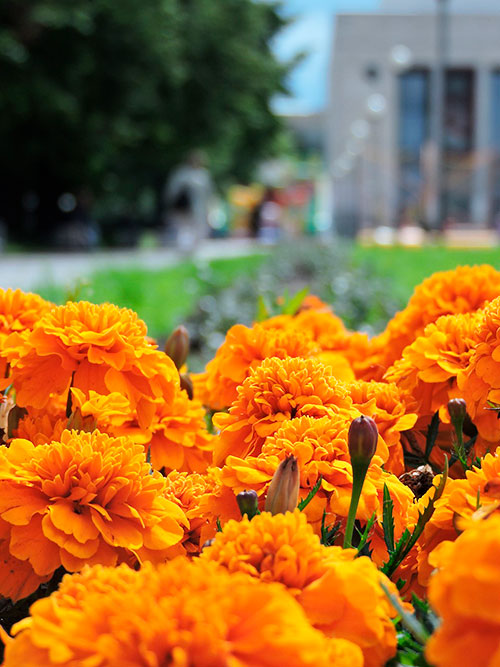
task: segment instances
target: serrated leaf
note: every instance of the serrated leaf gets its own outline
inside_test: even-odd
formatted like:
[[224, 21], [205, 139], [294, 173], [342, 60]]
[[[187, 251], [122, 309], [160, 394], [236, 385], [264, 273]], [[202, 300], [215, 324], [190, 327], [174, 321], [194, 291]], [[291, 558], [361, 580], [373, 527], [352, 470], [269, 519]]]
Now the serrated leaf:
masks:
[[383, 521], [382, 525], [384, 534], [384, 540], [388, 550], [389, 556], [394, 550], [394, 519], [393, 514], [394, 506], [387, 484], [384, 484], [383, 495]]
[[366, 544], [371, 530], [375, 522], [376, 518], [376, 513], [375, 511], [367, 522], [359, 543], [357, 547], [358, 551], [358, 556], [360, 555], [364, 548]]
[[448, 459], [445, 455], [445, 465], [439, 485], [435, 487], [435, 492], [433, 496], [429, 501], [425, 509], [419, 513], [419, 517], [416, 525], [412, 533], [406, 528], [397, 543], [387, 562], [383, 564], [381, 571], [390, 578], [394, 572], [411, 550], [422, 533], [427, 523], [433, 515], [436, 503], [443, 493], [448, 477]]
[[439, 411], [436, 411], [431, 420], [427, 433], [425, 455], [425, 461], [428, 462], [436, 440], [438, 433], [440, 421], [439, 416]]
[[297, 311], [301, 305], [304, 299], [309, 292], [309, 288], [305, 287], [288, 300], [286, 300], [284, 305], [282, 309], [282, 314], [290, 315], [294, 315]]
[[386, 585], [382, 582], [379, 582], [385, 594], [399, 615], [403, 626], [414, 638], [424, 646], [430, 636], [423, 624], [412, 614], [407, 611], [401, 602], [398, 596], [391, 593]]
[[270, 311], [263, 296], [264, 295], [259, 295], [257, 302], [257, 306], [256, 321], [260, 322], [268, 318], [270, 314]]
[[321, 485], [322, 480], [322, 476], [320, 475], [317, 481], [309, 493], [304, 499], [299, 502], [298, 507], [299, 510], [302, 511], [304, 510], [314, 497], [318, 491]]

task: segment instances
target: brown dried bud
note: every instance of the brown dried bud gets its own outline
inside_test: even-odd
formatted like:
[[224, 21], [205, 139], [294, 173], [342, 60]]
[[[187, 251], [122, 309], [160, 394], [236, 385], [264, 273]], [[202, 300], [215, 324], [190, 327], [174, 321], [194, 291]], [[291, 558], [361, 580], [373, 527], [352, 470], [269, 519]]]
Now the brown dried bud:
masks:
[[418, 467], [401, 475], [399, 479], [403, 484], [409, 487], [417, 499], [422, 497], [433, 485], [434, 474], [430, 465], [426, 464]]
[[461, 427], [464, 421], [467, 414], [467, 408], [465, 400], [460, 398], [455, 398], [450, 400], [447, 405], [449, 415], [451, 420], [454, 426], [457, 423], [459, 423]]
[[352, 465], [361, 464], [368, 466], [377, 448], [378, 434], [378, 430], [376, 424], [372, 418], [363, 415], [353, 420], [349, 428], [348, 437], [348, 447]]
[[298, 464], [295, 456], [290, 456], [281, 462], [272, 479], [269, 487], [265, 503], [265, 510], [270, 512], [274, 515], [280, 513], [284, 513], [288, 511], [292, 511], [297, 507], [299, 495], [300, 479]]
[[250, 520], [258, 513], [258, 496], [255, 490], [246, 490], [237, 494], [236, 498], [239, 509], [242, 516], [247, 515]]
[[193, 383], [189, 374], [180, 374], [180, 387], [187, 392], [189, 399], [191, 400], [193, 399], [194, 391]]
[[70, 415], [67, 423], [66, 428], [70, 430], [77, 430], [91, 433], [92, 432], [97, 429], [97, 420], [95, 416], [91, 415], [83, 416], [80, 408], [76, 408]]
[[187, 330], [183, 325], [179, 325], [172, 333], [165, 343], [165, 353], [171, 358], [178, 369], [180, 369], [186, 362], [189, 352], [189, 335]]

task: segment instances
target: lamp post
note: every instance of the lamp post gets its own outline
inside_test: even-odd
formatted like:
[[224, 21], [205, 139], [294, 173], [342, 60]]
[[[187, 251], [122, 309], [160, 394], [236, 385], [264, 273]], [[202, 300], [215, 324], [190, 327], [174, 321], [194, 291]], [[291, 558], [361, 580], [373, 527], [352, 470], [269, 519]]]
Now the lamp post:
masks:
[[430, 133], [435, 153], [434, 166], [434, 171], [432, 178], [434, 185], [434, 205], [429, 220], [431, 228], [435, 230], [442, 230], [445, 211], [443, 192], [444, 180], [444, 155], [444, 119], [445, 107], [444, 103], [445, 89], [445, 73], [448, 51], [448, 0], [437, 0], [436, 25], [436, 57], [431, 96], [431, 124]]

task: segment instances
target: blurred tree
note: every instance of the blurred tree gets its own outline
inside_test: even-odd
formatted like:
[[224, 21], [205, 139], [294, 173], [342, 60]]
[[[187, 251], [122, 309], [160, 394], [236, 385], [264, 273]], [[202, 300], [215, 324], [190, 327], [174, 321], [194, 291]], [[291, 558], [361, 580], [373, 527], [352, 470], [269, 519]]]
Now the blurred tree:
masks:
[[256, 161], [271, 152], [281, 126], [269, 107], [270, 96], [281, 89], [287, 67], [277, 62], [270, 50], [270, 41], [283, 24], [275, 3], [235, 0], [101, 0], [1, 0], [0, 9], [0, 137], [4, 158], [0, 167], [0, 214], [18, 236], [30, 234], [38, 241], [48, 234], [62, 216], [56, 202], [62, 192], [73, 192], [81, 203], [93, 197], [106, 202], [107, 210], [133, 215], [147, 193], [158, 192], [168, 171], [193, 148], [206, 149], [216, 176], [223, 178], [229, 174], [240, 179], [247, 178]]

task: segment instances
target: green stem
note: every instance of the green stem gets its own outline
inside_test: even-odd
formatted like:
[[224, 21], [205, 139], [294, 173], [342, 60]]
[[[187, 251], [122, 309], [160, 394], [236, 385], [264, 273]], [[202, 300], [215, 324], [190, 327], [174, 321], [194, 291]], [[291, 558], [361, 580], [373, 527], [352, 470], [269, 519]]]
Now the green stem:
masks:
[[356, 515], [362, 489], [368, 468], [369, 464], [364, 462], [360, 463], [353, 463], [353, 484], [350, 504], [344, 537], [343, 548], [352, 548], [352, 539]]
[[455, 445], [455, 455], [459, 460], [465, 472], [468, 470], [467, 457], [464, 447], [463, 436], [463, 428], [464, 418], [452, 420], [452, 424], [453, 424], [457, 441]]

